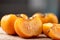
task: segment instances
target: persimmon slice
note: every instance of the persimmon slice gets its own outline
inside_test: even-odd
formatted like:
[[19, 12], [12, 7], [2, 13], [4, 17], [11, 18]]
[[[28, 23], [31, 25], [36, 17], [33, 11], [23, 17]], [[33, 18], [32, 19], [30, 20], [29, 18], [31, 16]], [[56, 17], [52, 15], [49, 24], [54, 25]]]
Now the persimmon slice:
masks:
[[2, 17], [1, 22], [1, 26], [4, 31], [8, 34], [16, 34], [15, 30], [14, 29], [14, 23], [17, 18], [14, 14], [8, 14], [10, 15], [6, 15]]
[[43, 26], [43, 33], [46, 34], [51, 30], [49, 29], [53, 27], [53, 24], [51, 23], [44, 23]]
[[53, 39], [60, 39], [60, 24], [56, 24], [50, 23], [47, 23], [43, 24], [43, 30], [44, 34], [45, 34]]
[[53, 39], [60, 39], [60, 24], [54, 24], [54, 27], [51, 28], [49, 34], [48, 32], [48, 36], [52, 38]]
[[35, 17], [31, 19], [30, 21], [30, 25], [32, 28], [32, 32], [34, 33], [31, 33], [35, 36], [36, 36], [42, 33], [42, 22], [39, 17]]

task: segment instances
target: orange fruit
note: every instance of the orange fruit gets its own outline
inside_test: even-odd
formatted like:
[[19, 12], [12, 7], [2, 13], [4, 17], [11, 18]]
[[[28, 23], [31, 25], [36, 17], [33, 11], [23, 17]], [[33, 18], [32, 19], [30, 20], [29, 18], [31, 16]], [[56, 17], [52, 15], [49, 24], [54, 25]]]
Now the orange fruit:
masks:
[[27, 19], [20, 18], [16, 19], [14, 26], [16, 33], [21, 37], [28, 38], [34, 36], [38, 36], [41, 32], [42, 34], [42, 23], [40, 19], [35, 17], [36, 18], [25, 20]]
[[58, 24], [46, 23], [47, 24], [43, 24], [43, 32], [47, 35], [53, 39], [60, 39], [60, 24]]
[[4, 31], [8, 34], [16, 34], [15, 30], [14, 29], [14, 23], [17, 18], [16, 15], [12, 14], [8, 14], [10, 15], [6, 15], [2, 17], [1, 22], [1, 26]]

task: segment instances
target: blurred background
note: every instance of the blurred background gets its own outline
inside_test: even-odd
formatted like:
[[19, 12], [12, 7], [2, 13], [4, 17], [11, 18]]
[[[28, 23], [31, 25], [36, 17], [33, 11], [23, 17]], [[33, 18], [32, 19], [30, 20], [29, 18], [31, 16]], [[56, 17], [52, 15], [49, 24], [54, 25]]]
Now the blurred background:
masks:
[[0, 20], [3, 15], [12, 13], [15, 14], [26, 13], [28, 16], [32, 16], [35, 12], [39, 12], [46, 13], [52, 12], [56, 14], [59, 20], [60, 20], [59, 16], [60, 18], [60, 1], [58, 0], [0, 0]]

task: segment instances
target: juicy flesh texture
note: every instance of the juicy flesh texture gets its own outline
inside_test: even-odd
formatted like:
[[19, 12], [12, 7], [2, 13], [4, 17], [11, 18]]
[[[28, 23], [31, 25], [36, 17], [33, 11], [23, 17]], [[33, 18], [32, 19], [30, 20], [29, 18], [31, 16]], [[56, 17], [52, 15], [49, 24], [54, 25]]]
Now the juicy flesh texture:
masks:
[[60, 24], [54, 24], [50, 23], [46, 23], [44, 24], [43, 25], [43, 31], [45, 34], [53, 39], [60, 39]]
[[[52, 34], [56, 39], [60, 39], [60, 24], [55, 24], [53, 28], [52, 26], [52, 29], [51, 29], [53, 33]], [[53, 35], [54, 32], [55, 35]], [[52, 36], [52, 38], [53, 38], [53, 37]]]
[[[23, 37], [30, 37], [39, 35], [42, 31], [42, 23], [40, 19], [39, 18], [35, 18], [31, 20], [29, 20], [31, 19], [27, 20], [20, 18], [18, 19], [17, 19], [14, 26], [15, 26], [16, 33], [20, 36]], [[19, 21], [19, 22], [18, 23], [18, 21]], [[38, 23], [38, 21], [39, 21], [39, 22]], [[20, 31], [19, 32], [19, 30], [20, 30]], [[22, 36], [22, 34], [23, 34], [23, 35]]]
[[47, 23], [43, 24], [43, 32], [46, 34], [51, 30], [49, 29], [53, 27], [53, 24], [51, 23]]
[[30, 20], [30, 27], [32, 27], [32, 32], [34, 33], [31, 33], [35, 35], [33, 36], [39, 35], [37, 34], [42, 33], [42, 23], [40, 19], [38, 18], [33, 18], [35, 19]]

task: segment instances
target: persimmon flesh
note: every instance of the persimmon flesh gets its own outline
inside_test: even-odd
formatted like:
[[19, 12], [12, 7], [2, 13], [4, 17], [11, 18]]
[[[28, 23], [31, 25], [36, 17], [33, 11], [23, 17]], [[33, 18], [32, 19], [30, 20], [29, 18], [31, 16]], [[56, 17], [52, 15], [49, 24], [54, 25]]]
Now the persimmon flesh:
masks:
[[34, 36], [38, 36], [41, 32], [42, 34], [42, 23], [40, 19], [38, 18], [31, 19], [27, 20], [22, 18], [17, 18], [19, 19], [16, 19], [14, 26], [16, 32], [19, 36], [27, 38]]

